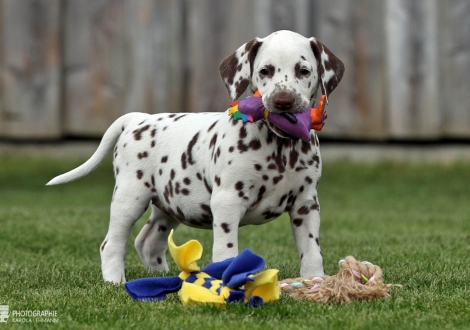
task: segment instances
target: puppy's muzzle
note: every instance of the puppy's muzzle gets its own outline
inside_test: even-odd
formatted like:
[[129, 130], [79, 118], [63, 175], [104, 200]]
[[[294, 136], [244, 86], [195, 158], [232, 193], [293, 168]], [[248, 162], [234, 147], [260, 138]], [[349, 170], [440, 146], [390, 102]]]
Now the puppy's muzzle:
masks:
[[295, 102], [294, 98], [292, 96], [289, 92], [283, 91], [277, 93], [274, 97], [273, 102], [276, 109], [281, 111], [280, 114], [284, 117], [290, 122], [294, 124], [297, 123], [297, 119], [292, 112], [285, 112], [291, 110]]

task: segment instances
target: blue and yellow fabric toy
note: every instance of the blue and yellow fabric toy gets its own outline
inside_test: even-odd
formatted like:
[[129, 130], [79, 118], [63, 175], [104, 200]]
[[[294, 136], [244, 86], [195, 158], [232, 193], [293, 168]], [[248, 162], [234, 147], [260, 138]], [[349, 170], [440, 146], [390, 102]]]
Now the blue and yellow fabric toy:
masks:
[[247, 249], [243, 250], [237, 257], [228, 259], [224, 261], [212, 263], [201, 270], [196, 261], [201, 258], [203, 249], [201, 244], [197, 240], [192, 240], [180, 246], [176, 246], [173, 240], [173, 229], [168, 238], [168, 242], [170, 253], [181, 271], [180, 276], [174, 276], [155, 278], [145, 278], [127, 282], [125, 288], [128, 294], [136, 301], [162, 301], [168, 293], [178, 292], [183, 305], [206, 304], [212, 304], [220, 307], [227, 303], [240, 302], [248, 306], [261, 306], [265, 303], [278, 300], [280, 293], [280, 287], [277, 281], [278, 270], [272, 269], [261, 271], [264, 267], [264, 259]]

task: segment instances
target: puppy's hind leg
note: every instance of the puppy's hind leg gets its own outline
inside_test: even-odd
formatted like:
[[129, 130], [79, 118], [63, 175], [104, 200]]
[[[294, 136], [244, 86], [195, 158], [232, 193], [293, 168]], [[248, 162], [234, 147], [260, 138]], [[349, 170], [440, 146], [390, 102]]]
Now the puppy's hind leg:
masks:
[[111, 207], [109, 229], [105, 239], [101, 245], [100, 250], [102, 265], [102, 272], [104, 280], [115, 283], [125, 283], [124, 261], [126, 253], [126, 245], [132, 227], [135, 223], [143, 214], [148, 206], [151, 196], [144, 185], [128, 184], [122, 182], [116, 185], [115, 193]]
[[135, 241], [134, 245], [144, 266], [150, 271], [167, 271], [169, 270], [166, 259], [166, 253], [168, 245], [167, 241], [170, 231], [177, 228], [179, 224], [178, 221], [168, 216], [159, 209], [153, 204], [151, 204], [152, 212], [149, 219], [140, 232]]

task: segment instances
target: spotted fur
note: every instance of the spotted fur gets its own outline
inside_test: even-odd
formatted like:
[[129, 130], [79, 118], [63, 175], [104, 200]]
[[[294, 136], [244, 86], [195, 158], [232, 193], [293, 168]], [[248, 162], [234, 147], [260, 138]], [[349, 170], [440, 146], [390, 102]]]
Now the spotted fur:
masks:
[[[113, 152], [116, 183], [112, 200], [109, 231], [100, 247], [103, 277], [107, 281], [118, 283], [125, 282], [124, 263], [126, 244], [131, 228], [150, 205], [152, 212], [136, 239], [135, 246], [142, 261], [149, 270], [167, 271], [166, 254], [168, 233], [182, 224], [198, 228], [212, 229], [214, 234], [213, 261], [219, 261], [238, 255], [238, 227], [251, 224], [259, 225], [277, 218], [284, 212], [289, 213], [301, 265], [301, 276], [323, 275], [322, 258], [319, 245], [320, 208], [316, 190], [322, 173], [318, 137], [312, 129], [310, 143], [287, 138], [264, 120], [253, 123], [234, 121], [226, 112], [218, 113], [147, 114], [141, 113], [126, 114], [115, 121], [106, 132], [98, 149], [90, 159], [79, 167], [52, 180], [49, 184], [58, 184], [74, 180], [87, 174], [97, 166], [109, 152]], [[239, 97], [247, 88], [260, 89], [266, 107], [273, 111], [285, 111], [285, 101], [280, 108], [275, 108], [277, 93], [281, 91], [291, 110], [312, 102], [311, 97], [321, 85], [330, 94], [342, 77], [342, 63], [316, 39], [308, 39], [289, 31], [280, 31], [262, 39], [257, 38], [244, 45], [221, 63], [221, 76], [232, 98]]]

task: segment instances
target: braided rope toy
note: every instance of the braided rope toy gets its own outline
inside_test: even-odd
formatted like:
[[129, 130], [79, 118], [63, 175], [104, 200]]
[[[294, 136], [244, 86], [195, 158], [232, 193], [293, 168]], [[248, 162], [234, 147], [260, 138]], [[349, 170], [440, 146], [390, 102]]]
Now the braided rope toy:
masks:
[[383, 274], [382, 269], [378, 266], [366, 261], [362, 262], [358, 261], [352, 256], [349, 256], [344, 259], [340, 260], [338, 265], [340, 269], [337, 275], [308, 278], [303, 278], [287, 279], [280, 281], [281, 292], [289, 293], [294, 299], [307, 299], [326, 304], [333, 302], [341, 304], [350, 302], [356, 300], [361, 300], [384, 299], [391, 296], [389, 292], [392, 287], [402, 285], [394, 284], [387, 284], [383, 283]]

